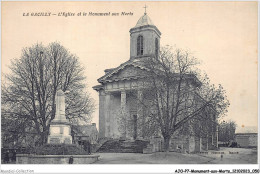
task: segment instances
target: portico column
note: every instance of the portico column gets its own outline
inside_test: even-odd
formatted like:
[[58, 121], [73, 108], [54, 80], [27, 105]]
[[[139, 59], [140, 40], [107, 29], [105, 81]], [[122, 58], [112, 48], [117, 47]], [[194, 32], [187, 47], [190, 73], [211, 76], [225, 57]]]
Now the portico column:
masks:
[[122, 115], [125, 119], [123, 120], [125, 120], [124, 125], [124, 130], [123, 137], [126, 138], [126, 130], [127, 132], [126, 127], [127, 122], [126, 113], [126, 92], [125, 91], [121, 91], [121, 107]]
[[[145, 122], [143, 112], [143, 91], [139, 90], [137, 92], [137, 118], [140, 120], [142, 120], [142, 125], [144, 125]], [[145, 137], [144, 133], [145, 127], [146, 126], [142, 126], [142, 136], [143, 138]]]
[[208, 150], [209, 138], [208, 134], [207, 132], [206, 139], [206, 150]]
[[110, 93], [106, 93], [105, 98], [105, 137], [110, 137]]
[[100, 92], [99, 90], [99, 137], [102, 138], [106, 137], [105, 132], [106, 127], [105, 112], [105, 93], [102, 89]]
[[114, 129], [115, 129], [116, 120], [114, 112], [114, 102], [113, 104], [114, 100], [114, 96], [112, 93], [110, 96], [110, 104], [109, 108], [110, 112], [109, 122], [110, 124], [109, 123], [110, 131], [109, 129], [110, 137], [113, 138], [114, 138], [115, 133]]
[[218, 125], [216, 125], [216, 145], [218, 149]]

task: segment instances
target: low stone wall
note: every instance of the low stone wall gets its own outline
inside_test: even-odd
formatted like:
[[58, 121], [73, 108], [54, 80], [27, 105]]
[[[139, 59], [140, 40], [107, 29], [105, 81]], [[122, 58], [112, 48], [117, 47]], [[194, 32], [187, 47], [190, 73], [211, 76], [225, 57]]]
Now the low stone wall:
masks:
[[156, 152], [162, 152], [163, 150], [163, 138], [159, 137], [152, 137], [154, 138], [150, 139], [150, 143], [148, 144], [146, 148], [143, 149], [143, 153], [146, 154], [150, 154]]
[[72, 156], [73, 158], [73, 164], [89, 164], [93, 163], [97, 161], [99, 157], [99, 155], [41, 155], [25, 154], [17, 154], [16, 157], [16, 164], [69, 164], [69, 158]]

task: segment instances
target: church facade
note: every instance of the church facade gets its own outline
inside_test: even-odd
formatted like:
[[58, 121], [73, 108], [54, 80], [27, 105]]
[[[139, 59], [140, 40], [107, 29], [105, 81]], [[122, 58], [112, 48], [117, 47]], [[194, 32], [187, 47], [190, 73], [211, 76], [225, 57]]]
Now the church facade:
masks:
[[[145, 82], [147, 69], [142, 60], [157, 56], [159, 53], [161, 33], [157, 27], [153, 23], [146, 13], [138, 20], [136, 26], [130, 29], [130, 59], [119, 66], [115, 68], [105, 70], [105, 75], [98, 79], [99, 85], [93, 87], [99, 94], [99, 138], [108, 138], [117, 139], [121, 138], [128, 139], [132, 139], [145, 138], [146, 132], [145, 128], [143, 124], [145, 121], [145, 114], [144, 109], [141, 103], [142, 99], [145, 94]], [[193, 137], [181, 136], [177, 136], [172, 138], [171, 148], [176, 149], [180, 146], [187, 146], [186, 148], [193, 149], [189, 151], [195, 151], [195, 147], [196, 143], [204, 143], [201, 139], [198, 140]], [[216, 146], [217, 143], [217, 134], [210, 136], [213, 144], [213, 139]], [[201, 149], [200, 144], [198, 149]], [[193, 144], [191, 148], [191, 144]]]

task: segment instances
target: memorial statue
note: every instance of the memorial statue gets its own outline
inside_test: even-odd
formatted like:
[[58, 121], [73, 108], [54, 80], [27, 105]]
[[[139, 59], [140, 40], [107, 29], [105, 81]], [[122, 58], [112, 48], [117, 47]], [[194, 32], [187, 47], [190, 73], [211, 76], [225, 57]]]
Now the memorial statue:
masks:
[[71, 129], [69, 121], [66, 119], [65, 110], [65, 95], [63, 91], [62, 90], [58, 90], [56, 94], [56, 98], [55, 103], [56, 105], [55, 118], [51, 121], [50, 126], [50, 134], [48, 137], [48, 143], [53, 144], [59, 144], [63, 143], [68, 144], [72, 144]]

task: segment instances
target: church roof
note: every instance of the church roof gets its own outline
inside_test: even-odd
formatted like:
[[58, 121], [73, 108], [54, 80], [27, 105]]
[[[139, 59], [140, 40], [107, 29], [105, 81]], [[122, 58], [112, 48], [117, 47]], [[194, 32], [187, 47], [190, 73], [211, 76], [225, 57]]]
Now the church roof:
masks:
[[147, 25], [154, 25], [152, 21], [149, 16], [145, 13], [138, 21], [135, 27], [139, 27]]
[[[102, 84], [100, 85], [94, 86], [93, 89], [95, 89], [95, 90], [103, 88], [102, 82], [103, 83], [110, 82], [114, 81], [111, 79], [109, 79], [120, 71], [124, 69], [128, 66], [133, 66], [133, 67], [141, 69], [141, 70], [150, 71], [150, 69], [145, 65], [145, 61], [143, 61], [136, 59], [130, 59], [130, 60], [126, 62], [115, 68], [110, 69], [106, 74], [98, 79], [98, 82]], [[186, 73], [185, 78], [189, 79], [193, 79], [196, 86], [201, 86], [201, 82], [198, 79], [194, 74], [187, 74]], [[143, 74], [139, 74], [139, 75], [125, 77], [118, 79], [114, 80], [116, 81], [121, 80], [128, 80], [142, 78], [146, 75]], [[178, 76], [177, 72], [176, 74], [175, 73], [176, 77]]]
[[140, 28], [144, 28], [149, 29], [147, 28], [151, 29], [154, 29], [154, 32], [155, 30], [160, 37], [161, 33], [157, 27], [155, 26], [150, 18], [147, 14], [146, 12], [141, 18], [140, 16], [140, 18], [135, 26], [136, 27], [134, 27], [130, 29], [130, 33], [134, 32], [138, 32]]
[[244, 134], [253, 133], [257, 133], [258, 131], [258, 127], [256, 126], [245, 126], [241, 127], [237, 127], [236, 132], [236, 134]]
[[137, 67], [144, 70], [149, 70], [149, 69], [145, 67], [146, 66], [142, 64], [142, 62], [135, 59], [134, 60], [130, 60], [122, 64], [116, 68], [111, 69], [111, 71], [110, 71], [100, 78], [99, 77], [98, 82], [101, 82], [99, 83], [106, 81], [106, 79], [112, 76], [119, 71], [123, 69], [127, 66], [131, 65], [135, 67]]

